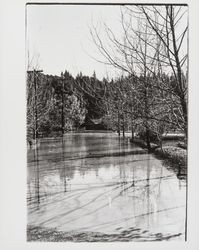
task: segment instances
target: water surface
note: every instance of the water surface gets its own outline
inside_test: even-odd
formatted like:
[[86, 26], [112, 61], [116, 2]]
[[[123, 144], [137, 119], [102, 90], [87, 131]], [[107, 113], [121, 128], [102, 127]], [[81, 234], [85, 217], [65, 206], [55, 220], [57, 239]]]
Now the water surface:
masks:
[[137, 146], [129, 143], [128, 140], [119, 139], [115, 133], [71, 133], [64, 136], [64, 138], [41, 139], [38, 143], [38, 149], [32, 148], [28, 150], [28, 224], [50, 228], [55, 227], [61, 231], [101, 232], [109, 234], [122, 234], [127, 238], [133, 235], [135, 240], [156, 240], [167, 239], [184, 240], [185, 228], [186, 186], [185, 180], [179, 180], [173, 170], [169, 168], [159, 159]]

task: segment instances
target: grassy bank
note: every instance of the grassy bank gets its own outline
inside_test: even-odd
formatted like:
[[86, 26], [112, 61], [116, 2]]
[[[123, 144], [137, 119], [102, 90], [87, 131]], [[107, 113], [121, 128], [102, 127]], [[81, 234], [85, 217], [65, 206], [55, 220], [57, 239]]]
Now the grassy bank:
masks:
[[118, 242], [140, 241], [155, 241], [170, 240], [174, 238], [184, 237], [181, 233], [172, 235], [163, 235], [160, 233], [153, 234], [149, 234], [145, 235], [146, 234], [139, 231], [139, 234], [137, 229], [124, 230], [122, 233], [109, 234], [97, 232], [75, 232], [73, 231], [69, 232], [57, 231], [56, 229], [52, 228], [47, 228], [32, 226], [28, 226], [27, 229], [27, 241], [52, 242], [115, 242], [120, 241]]
[[170, 146], [163, 146], [162, 150], [159, 148], [157, 148], [153, 151], [157, 154], [165, 158], [166, 158], [175, 163], [177, 163], [183, 166], [186, 166], [187, 160], [187, 150], [178, 147]]
[[[187, 172], [187, 151], [185, 146], [180, 144], [183, 144], [178, 142], [172, 144], [172, 140], [170, 145], [169, 141], [163, 141], [163, 144], [162, 149], [156, 144], [155, 143], [151, 143], [151, 152], [153, 153], [162, 159], [166, 160], [167, 162], [168, 163], [173, 164], [175, 168], [182, 170], [183, 174], [186, 174]], [[133, 142], [143, 148], [147, 148], [146, 142], [143, 141], [143, 140], [136, 138], [135, 139]]]
[[52, 242], [68, 242], [66, 241], [73, 242], [100, 242], [121, 241], [129, 241], [129, 239], [122, 237], [117, 234], [108, 234], [97, 232], [72, 232], [74, 231], [69, 232], [57, 231], [56, 229], [50, 228], [46, 228], [38, 227], [28, 226], [27, 231], [27, 241], [31, 241]]

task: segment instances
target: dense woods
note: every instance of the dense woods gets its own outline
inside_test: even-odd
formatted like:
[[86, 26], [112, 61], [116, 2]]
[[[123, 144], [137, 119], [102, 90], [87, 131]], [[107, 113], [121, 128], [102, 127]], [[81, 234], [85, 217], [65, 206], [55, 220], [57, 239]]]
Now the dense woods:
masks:
[[[150, 141], [157, 140], [161, 141], [161, 137], [163, 133], [178, 131], [182, 132], [183, 128], [183, 122], [182, 115], [180, 111], [181, 106], [174, 94], [161, 88], [157, 88], [156, 77], [147, 75], [147, 87], [143, 82], [143, 76], [130, 75], [113, 80], [104, 79], [100, 81], [95, 74], [91, 77], [85, 76], [80, 73], [76, 78], [70, 75], [67, 71], [59, 76], [54, 76], [46, 75], [36, 71], [28, 72], [27, 81], [27, 116], [28, 138], [37, 138], [43, 136], [49, 136], [60, 135], [69, 131], [81, 129], [85, 129], [86, 125], [91, 121], [97, 121], [108, 130], [117, 131], [119, 136], [125, 136], [125, 131], [132, 131], [132, 139], [136, 133], [148, 142], [150, 148]], [[176, 85], [173, 76], [164, 75], [164, 84], [167, 83], [167, 88], [171, 88]]]

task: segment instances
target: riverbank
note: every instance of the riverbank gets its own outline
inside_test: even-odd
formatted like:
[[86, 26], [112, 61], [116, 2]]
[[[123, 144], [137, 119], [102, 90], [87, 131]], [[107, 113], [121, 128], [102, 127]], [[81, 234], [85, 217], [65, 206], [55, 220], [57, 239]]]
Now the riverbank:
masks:
[[162, 151], [160, 148], [156, 148], [154, 151], [154, 153], [159, 155], [170, 160], [171, 161], [175, 163], [177, 163], [183, 166], [186, 166], [187, 164], [187, 150], [179, 147], [169, 146], [163, 146]]
[[[176, 145], [163, 144], [162, 149], [156, 144], [155, 143], [151, 143], [151, 152], [165, 160], [167, 160], [171, 163], [177, 164], [179, 168], [180, 166], [184, 171], [182, 172], [186, 173], [187, 165], [187, 151], [185, 147], [183, 148], [180, 143], [176, 143]], [[143, 148], [147, 148], [146, 142], [143, 141], [143, 140], [136, 138], [135, 138], [133, 142]]]
[[[49, 140], [41, 139], [37, 150], [28, 150], [27, 179], [27, 195], [28, 219], [27, 240], [37, 242], [114, 242], [119, 241], [123, 242], [167, 240], [184, 240], [184, 230], [181, 225], [185, 222], [186, 184], [185, 180], [179, 181], [178, 177], [165, 161], [152, 154], [148, 155], [147, 149], [142, 149], [134, 144], [130, 145], [128, 138], [118, 138], [116, 133], [105, 134], [101, 133], [73, 133], [65, 135], [64, 139]], [[155, 202], [156, 207], [147, 206]], [[170, 164], [173, 170], [175, 164]]]
[[130, 231], [129, 233], [128, 229], [126, 232], [118, 234], [108, 234], [97, 232], [75, 232], [73, 231], [69, 232], [57, 231], [56, 228], [47, 228], [31, 226], [27, 226], [27, 241], [46, 242], [115, 242], [120, 241], [118, 242], [140, 241], [158, 241], [167, 240], [167, 241], [171, 239], [180, 237], [184, 236], [181, 233], [172, 235], [164, 235], [164, 237], [161, 233], [155, 234], [151, 234], [149, 238], [149, 236], [142, 236], [138, 234], [137, 235], [136, 229]]

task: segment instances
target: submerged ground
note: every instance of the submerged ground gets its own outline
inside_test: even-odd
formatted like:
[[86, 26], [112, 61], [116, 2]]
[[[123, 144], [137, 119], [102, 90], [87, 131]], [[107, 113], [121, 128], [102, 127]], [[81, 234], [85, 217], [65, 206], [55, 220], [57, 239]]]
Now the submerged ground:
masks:
[[28, 202], [28, 240], [75, 241], [130, 241], [171, 240], [184, 240], [185, 234], [186, 200], [186, 180], [178, 179], [171, 166], [167, 166], [164, 161], [156, 158], [153, 154], [149, 154], [143, 149], [130, 143], [126, 140], [120, 139], [113, 133], [69, 133], [62, 139], [41, 139], [38, 144], [38, 150], [34, 147], [28, 150], [28, 192], [27, 196]]

